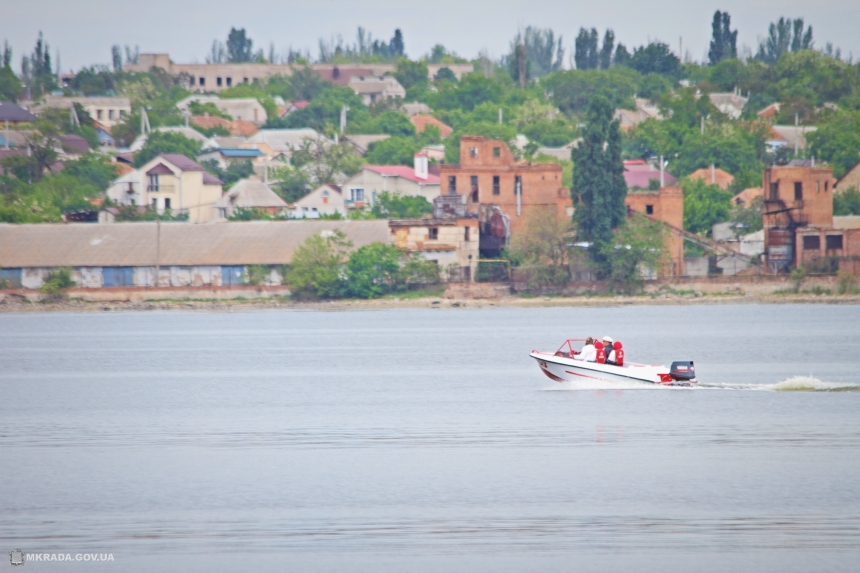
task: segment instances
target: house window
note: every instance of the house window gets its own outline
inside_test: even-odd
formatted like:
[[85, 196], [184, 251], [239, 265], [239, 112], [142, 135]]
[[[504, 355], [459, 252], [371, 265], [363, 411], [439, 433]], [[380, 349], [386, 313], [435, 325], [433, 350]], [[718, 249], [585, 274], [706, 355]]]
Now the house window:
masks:
[[432, 227], [430, 229], [429, 227], [429, 232], [428, 239], [431, 240], [438, 240], [438, 228]]
[[448, 179], [449, 194], [456, 194], [457, 190], [456, 185], [456, 176], [449, 176]]
[[223, 86], [222, 85], [222, 79], [221, 77], [217, 77], [216, 80], [216, 85], [219, 87]]
[[249, 82], [248, 78], [246, 77], [244, 78], [243, 79], [243, 83], [248, 84]]
[[813, 236], [803, 236], [803, 250], [813, 250], [817, 251], [820, 250], [820, 238], [817, 234]]
[[515, 177], [515, 195], [522, 195], [522, 183], [521, 176], [517, 175]]
[[829, 182], [830, 181], [825, 181], [824, 187], [824, 191], [827, 192], [828, 192]]
[[653, 205], [646, 205], [646, 214], [649, 215], [653, 215], [654, 213], [654, 209]]
[[148, 184], [147, 191], [155, 192], [159, 192], [159, 177], [156, 173], [148, 176]]
[[115, 111], [113, 110], [109, 110], [108, 115], [109, 119], [112, 120], [115, 118]]
[[465, 227], [464, 230], [465, 230], [464, 235], [464, 240], [467, 242], [471, 241], [470, 240], [470, 227]]
[[205, 77], [200, 77], [199, 80], [199, 86], [204, 87], [205, 85]]
[[841, 250], [843, 247], [843, 235], [826, 235], [826, 250]]
[[151, 201], [151, 204], [153, 209], [157, 209], [158, 207], [158, 200], [157, 198], [153, 198]]
[[232, 86], [232, 77], [228, 77], [227, 76], [226, 81], [228, 87]]
[[770, 200], [774, 200], [775, 201], [779, 199], [778, 189], [779, 189], [779, 182], [775, 182], [770, 184]]
[[121, 118], [125, 117], [125, 111], [123, 110], [119, 110], [119, 117]]
[[797, 200], [802, 200], [803, 198], [802, 182], [795, 182], [794, 185], [794, 199]]
[[470, 150], [470, 157], [475, 158], [479, 157], [478, 156], [478, 148], [476, 147], [471, 147]]
[[359, 202], [364, 201], [364, 188], [351, 188], [350, 191], [350, 197], [353, 202]]
[[478, 202], [479, 198], [478, 189], [478, 176], [474, 175], [470, 176], [471, 188], [471, 194], [473, 202]]
[[95, 112], [97, 113], [97, 118], [98, 120], [102, 120], [103, 118], [103, 110], [99, 109]]
[[500, 147], [494, 147], [493, 150], [493, 156], [498, 158], [499, 156], [500, 158]]
[[166, 210], [170, 210], [171, 208], [171, 199], [169, 198], [165, 198], [164, 201], [164, 207]]
[[500, 195], [500, 176], [493, 176], [493, 184], [492, 191], [493, 195]]

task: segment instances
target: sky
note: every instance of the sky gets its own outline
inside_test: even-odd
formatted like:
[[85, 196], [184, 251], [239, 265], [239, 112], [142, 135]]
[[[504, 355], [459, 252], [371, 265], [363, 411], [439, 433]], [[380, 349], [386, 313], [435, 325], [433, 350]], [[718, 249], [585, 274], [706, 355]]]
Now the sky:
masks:
[[13, 49], [14, 68], [19, 71], [21, 55], [31, 52], [40, 30], [51, 48], [53, 58], [59, 49], [62, 72], [110, 62], [110, 47], [115, 44], [139, 46], [141, 52], [168, 53], [176, 63], [204, 62], [214, 39], [225, 40], [231, 27], [244, 28], [254, 41], [254, 49], [262, 48], [267, 54], [271, 42], [279, 53], [289, 47], [318, 55], [318, 41], [341, 35], [347, 43], [354, 43], [358, 25], [387, 42], [397, 27], [403, 32], [407, 54], [414, 59], [426, 54], [437, 42], [469, 59], [484, 49], [495, 59], [507, 53], [515, 33], [529, 25], [551, 29], [562, 36], [568, 61], [579, 27], [615, 30], [616, 40], [629, 48], [657, 40], [665, 42], [677, 53], [680, 39], [693, 61], [706, 60], [714, 10], [729, 11], [733, 28], [738, 30], [738, 49], [748, 46], [753, 52], [770, 24], [781, 16], [802, 17], [812, 26], [816, 48], [823, 48], [828, 41], [841, 49], [844, 56], [860, 57], [860, 34], [856, 33], [860, 15], [860, 0], [819, 0], [815, 2], [792, 0], [736, 0], [707, 3], [684, 0], [616, 1], [532, 0], [524, 2], [477, 0], [436, 0], [416, 3], [406, 0], [248, 0], [244, 2], [209, 0], [151, 0], [133, 2], [125, 0], [1, 0], [0, 5], [0, 42], [7, 40]]

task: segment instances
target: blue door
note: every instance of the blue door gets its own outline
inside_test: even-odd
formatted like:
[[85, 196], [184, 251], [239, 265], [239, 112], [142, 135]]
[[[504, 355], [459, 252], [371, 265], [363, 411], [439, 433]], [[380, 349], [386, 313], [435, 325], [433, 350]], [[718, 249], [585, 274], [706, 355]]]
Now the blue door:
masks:
[[114, 287], [133, 286], [133, 267], [103, 267], [103, 285], [106, 287]]
[[221, 266], [222, 274], [222, 278], [221, 282], [222, 286], [232, 286], [245, 284], [244, 276], [245, 272], [244, 266]]
[[9, 288], [22, 288], [22, 268], [0, 268], [0, 283], [7, 283]]

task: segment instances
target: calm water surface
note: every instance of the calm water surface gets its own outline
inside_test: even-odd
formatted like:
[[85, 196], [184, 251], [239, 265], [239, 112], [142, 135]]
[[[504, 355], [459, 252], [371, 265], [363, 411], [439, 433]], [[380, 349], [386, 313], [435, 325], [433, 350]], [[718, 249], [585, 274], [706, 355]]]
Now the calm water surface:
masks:
[[[859, 306], [741, 305], [679, 307], [403, 310], [338, 312], [266, 311], [236, 313], [0, 314], [0, 553], [17, 548], [33, 553], [111, 553], [113, 563], [27, 562], [25, 571], [706, 571], [850, 571], [860, 564], [860, 391], [860, 310]], [[555, 349], [565, 337], [608, 334], [624, 342], [628, 361], [651, 363], [693, 358], [704, 389], [581, 387], [547, 380], [527, 355], [531, 349]]]

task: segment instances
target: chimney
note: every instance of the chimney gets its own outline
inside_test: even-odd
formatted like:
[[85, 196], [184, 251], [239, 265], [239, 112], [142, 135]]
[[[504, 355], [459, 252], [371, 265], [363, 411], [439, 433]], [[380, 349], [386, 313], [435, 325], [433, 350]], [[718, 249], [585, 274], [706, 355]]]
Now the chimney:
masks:
[[428, 168], [428, 158], [426, 153], [420, 152], [414, 155], [414, 164], [415, 176], [419, 179], [425, 180], [428, 179]]

